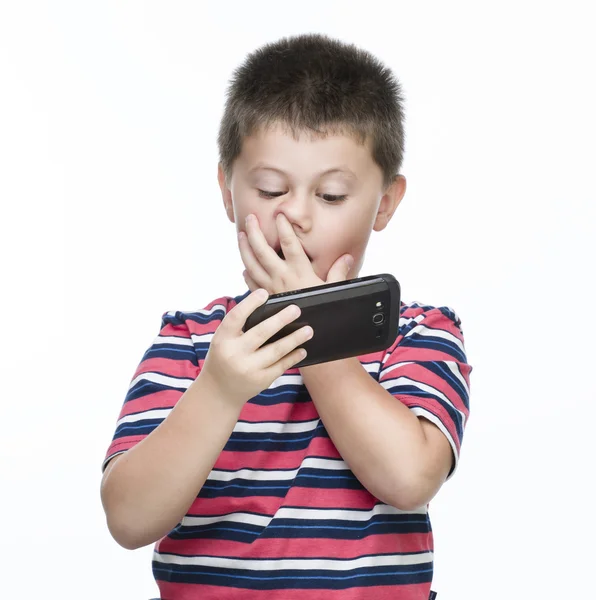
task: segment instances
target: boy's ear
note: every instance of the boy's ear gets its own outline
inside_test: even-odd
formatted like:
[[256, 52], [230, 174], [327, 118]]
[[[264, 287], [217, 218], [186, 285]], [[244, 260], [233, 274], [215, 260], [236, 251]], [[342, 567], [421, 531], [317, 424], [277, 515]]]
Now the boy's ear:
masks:
[[406, 178], [402, 175], [397, 175], [395, 179], [386, 190], [381, 199], [373, 227], [373, 231], [382, 231], [388, 224], [404, 196], [406, 189]]
[[233, 207], [231, 191], [228, 187], [225, 179], [225, 175], [221, 163], [218, 163], [218, 180], [220, 188], [225, 209], [229, 219], [233, 224], [235, 220]]

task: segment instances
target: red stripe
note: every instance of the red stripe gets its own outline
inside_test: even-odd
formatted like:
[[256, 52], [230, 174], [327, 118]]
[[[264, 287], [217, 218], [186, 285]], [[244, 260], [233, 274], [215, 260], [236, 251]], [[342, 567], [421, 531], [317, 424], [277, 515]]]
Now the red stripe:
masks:
[[250, 497], [229, 497], [207, 498], [196, 498], [189, 508], [187, 515], [194, 515], [205, 516], [226, 514], [234, 512], [246, 512], [264, 515], [274, 515], [282, 504], [283, 498], [268, 496], [254, 496]]
[[204, 586], [189, 584], [181, 584], [159, 581], [160, 594], [163, 599], [172, 600], [232, 600], [284, 600], [341, 600], [397, 600], [426, 600], [430, 593], [430, 583], [401, 586], [378, 586], [351, 588], [343, 590], [299, 589], [267, 590], [257, 590], [239, 589], [234, 587]]
[[146, 436], [129, 436], [127, 437], [119, 438], [115, 440], [111, 443], [105, 458], [104, 461], [113, 454], [128, 450], [133, 447]]
[[178, 401], [185, 391], [171, 390], [164, 390], [151, 393], [151, 394], [127, 401], [122, 407], [119, 419], [127, 415], [141, 413], [150, 410], [172, 408]]
[[[277, 421], [290, 422], [314, 420], [320, 418], [312, 401], [298, 403], [291, 401], [268, 406], [247, 402], [243, 407], [239, 419], [248, 422], [264, 422]], [[289, 389], [289, 394], [293, 396], [296, 390], [299, 386], [295, 385]]]
[[285, 498], [270, 496], [199, 498], [195, 499], [188, 511], [189, 515], [205, 516], [227, 514], [233, 512], [251, 512], [256, 514], [273, 516], [282, 506], [291, 507], [350, 509], [370, 510], [378, 503], [378, 499], [365, 490], [332, 489], [316, 488], [292, 487]]
[[322, 438], [322, 443], [314, 443], [320, 438], [314, 438], [306, 449], [293, 451], [255, 451], [243, 453], [223, 450], [213, 468], [225, 470], [235, 470], [242, 468], [275, 470], [280, 469], [297, 469], [307, 457], [327, 458], [336, 460], [341, 458], [336, 448], [330, 443], [329, 438]]
[[[140, 374], [148, 372], [157, 372], [174, 377], [195, 379], [199, 371], [198, 367], [194, 365], [188, 360], [179, 360], [162, 357], [148, 358], [140, 363], [131, 381], [135, 379]], [[194, 347], [189, 345], [188, 350], [194, 352]]]
[[306, 506], [310, 508], [341, 508], [370, 510], [379, 501], [366, 490], [336, 489], [292, 487], [286, 496], [284, 506]]
[[440, 406], [437, 402], [432, 399], [426, 398], [403, 395], [399, 394], [398, 398], [407, 406], [421, 406], [440, 419], [441, 423], [445, 426], [456, 445], [457, 449], [459, 453], [461, 443], [457, 432], [455, 424], [451, 417], [444, 408]]
[[162, 539], [156, 548], [158, 552], [180, 554], [187, 556], [203, 555], [229, 557], [241, 559], [264, 558], [278, 559], [283, 558], [312, 558], [349, 559], [367, 555], [388, 554], [399, 552], [421, 552], [433, 550], [432, 533], [395, 533], [393, 534], [372, 535], [356, 540], [340, 540], [321, 538], [260, 538], [250, 544], [228, 540], [214, 539], [197, 539], [185, 541], [173, 540], [167, 537]]

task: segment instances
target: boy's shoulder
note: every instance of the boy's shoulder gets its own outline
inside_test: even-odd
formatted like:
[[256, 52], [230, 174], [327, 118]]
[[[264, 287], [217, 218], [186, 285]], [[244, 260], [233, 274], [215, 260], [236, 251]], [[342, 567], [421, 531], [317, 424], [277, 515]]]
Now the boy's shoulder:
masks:
[[411, 322], [418, 323], [430, 317], [438, 316], [439, 317], [445, 317], [447, 320], [452, 321], [455, 326], [461, 328], [461, 321], [458, 315], [453, 308], [445, 305], [431, 305], [418, 301], [412, 301], [408, 303], [400, 302], [400, 328], [404, 325]]
[[245, 292], [236, 296], [222, 296], [215, 299], [208, 303], [204, 307], [190, 310], [173, 310], [163, 313], [162, 318], [162, 327], [167, 325], [178, 326], [194, 323], [198, 325], [216, 324], [217, 322], [221, 322], [228, 312], [235, 306], [250, 294], [250, 289]]

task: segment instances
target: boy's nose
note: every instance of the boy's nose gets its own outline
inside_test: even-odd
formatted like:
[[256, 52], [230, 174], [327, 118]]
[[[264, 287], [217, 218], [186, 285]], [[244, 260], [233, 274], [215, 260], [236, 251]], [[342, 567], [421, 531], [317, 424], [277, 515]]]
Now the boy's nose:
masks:
[[296, 198], [288, 198], [283, 201], [274, 213], [274, 219], [276, 219], [278, 213], [282, 213], [286, 218], [292, 227], [296, 230], [309, 231], [312, 225], [311, 209], [308, 200], [296, 201]]

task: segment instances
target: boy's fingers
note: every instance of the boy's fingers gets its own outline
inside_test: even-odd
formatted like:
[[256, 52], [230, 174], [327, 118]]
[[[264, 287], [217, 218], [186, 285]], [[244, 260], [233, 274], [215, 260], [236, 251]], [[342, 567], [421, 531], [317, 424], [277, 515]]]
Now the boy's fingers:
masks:
[[265, 303], [269, 295], [266, 289], [260, 288], [250, 293], [244, 300], [239, 303], [230, 311], [229, 316], [232, 317], [232, 322], [236, 331], [240, 334], [246, 321], [252, 312], [261, 305]]
[[250, 291], [252, 292], [256, 291], [259, 287], [259, 285], [255, 282], [253, 278], [252, 279], [246, 270], [244, 271], [243, 272], [243, 277]]
[[[263, 321], [246, 333], [250, 336], [250, 343], [257, 349], [262, 347], [265, 343], [285, 326], [289, 324], [300, 316], [301, 312], [297, 305], [289, 305]], [[276, 360], [280, 358], [279, 356]]]
[[292, 227], [283, 214], [279, 213], [276, 218], [276, 223], [279, 235], [280, 243], [282, 249], [287, 260], [291, 260], [304, 259], [310, 263], [303, 248]]
[[[242, 260], [245, 267], [260, 278], [262, 279], [268, 277], [268, 273], [265, 268], [268, 262], [264, 256], [262, 250], [258, 250], [260, 247], [258, 240], [254, 244], [249, 241], [250, 237], [246, 236], [239, 240], [239, 247]], [[252, 227], [250, 236], [254, 238], [254, 236], [259, 234], [259, 230], [255, 231]], [[265, 245], [270, 252], [272, 252], [277, 260], [277, 257], [271, 248], [265, 243]]]
[[353, 263], [353, 258], [349, 255], [344, 255], [335, 262], [330, 269], [328, 273], [326, 283], [333, 283], [348, 280], [349, 271]]

